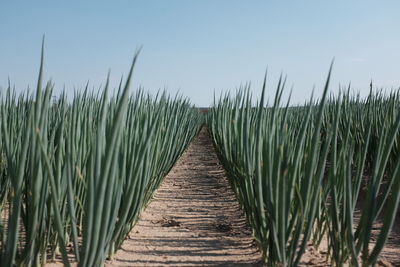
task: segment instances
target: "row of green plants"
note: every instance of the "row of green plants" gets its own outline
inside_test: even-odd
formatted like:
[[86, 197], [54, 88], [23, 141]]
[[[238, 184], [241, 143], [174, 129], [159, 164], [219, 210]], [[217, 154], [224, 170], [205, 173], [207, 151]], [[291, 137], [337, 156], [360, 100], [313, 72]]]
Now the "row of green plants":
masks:
[[10, 88], [0, 95], [0, 215], [0, 266], [42, 266], [47, 261], [61, 256], [64, 265], [69, 267], [71, 262], [77, 262], [78, 266], [102, 266], [107, 258], [111, 258], [128, 234], [156, 189], [202, 125], [202, 116], [187, 100], [180, 97], [172, 98], [164, 93], [153, 97], [140, 90], [132, 95], [129, 90], [137, 55], [135, 55], [129, 74], [125, 82], [121, 82], [116, 94], [109, 98], [109, 78], [103, 90], [95, 93], [86, 89], [77, 93], [70, 99], [64, 94], [56, 98], [52, 97], [54, 85], [51, 81], [43, 85], [43, 49], [40, 72], [35, 94], [17, 94]]
[[[215, 102], [207, 117], [207, 123], [221, 162], [226, 170], [230, 182], [245, 213], [259, 247], [268, 266], [298, 266], [310, 242], [317, 248], [325, 237], [328, 244], [328, 261], [334, 266], [374, 266], [387, 240], [398, 210], [400, 195], [400, 159], [399, 155], [400, 97], [398, 92], [388, 94], [371, 92], [366, 99], [352, 94], [346, 89], [336, 96], [328, 96], [330, 72], [323, 93], [319, 100], [310, 99], [304, 106], [290, 107], [290, 96], [287, 103], [281, 104], [286, 80], [281, 78], [275, 91], [274, 102], [270, 105], [264, 104], [265, 80], [261, 98], [255, 106], [248, 87], [242, 88], [233, 96], [227, 94]], [[382, 224], [374, 242], [371, 237], [374, 223], [380, 220]]]

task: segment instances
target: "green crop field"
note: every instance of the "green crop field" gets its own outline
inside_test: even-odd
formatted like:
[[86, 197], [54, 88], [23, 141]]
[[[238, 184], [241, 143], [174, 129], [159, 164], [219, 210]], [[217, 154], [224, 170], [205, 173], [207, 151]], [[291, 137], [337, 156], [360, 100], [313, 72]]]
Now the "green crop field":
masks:
[[[260, 102], [256, 107], [252, 106], [248, 88], [242, 88], [236, 95], [221, 97], [209, 112], [207, 120], [222, 163], [227, 172], [232, 186], [243, 209], [268, 266], [297, 266], [310, 241], [317, 250], [323, 237], [327, 237], [329, 262], [334, 266], [374, 266], [385, 244], [396, 217], [400, 196], [400, 157], [399, 153], [400, 97], [398, 90], [388, 95], [373, 92], [365, 99], [352, 95], [345, 89], [337, 96], [328, 96], [330, 71], [323, 95], [319, 101], [311, 99], [308, 104], [299, 107], [281, 106], [281, 98], [285, 82], [280, 79], [272, 106], [264, 107], [265, 82]], [[372, 243], [371, 233], [374, 224], [379, 218], [382, 222], [376, 241]], [[356, 223], [354, 217], [357, 210], [361, 215]]]
[[[350, 88], [343, 88], [338, 95], [329, 95], [330, 69], [322, 97], [311, 98], [305, 105], [292, 106], [289, 101], [281, 103], [286, 81], [280, 78], [271, 106], [265, 103], [266, 86], [264, 82], [260, 99], [254, 104], [249, 87], [243, 87], [233, 95], [223, 95], [209, 108], [196, 108], [184, 97], [172, 97], [164, 93], [153, 96], [140, 89], [131, 93], [129, 89], [138, 53], [134, 58], [128, 77], [113, 94], [109, 92], [109, 77], [104, 88], [97, 93], [90, 92], [87, 88], [70, 99], [64, 93], [54, 99], [52, 82], [43, 83], [44, 47], [36, 90], [32, 93], [17, 94], [10, 86], [0, 93], [0, 266], [43, 266], [48, 262], [58, 259], [65, 266], [75, 263], [79, 266], [103, 266], [106, 260], [113, 257], [136, 223], [162, 181], [203, 126], [207, 127], [222, 165], [250, 226], [266, 266], [298, 266], [309, 244], [318, 249], [324, 239], [327, 246], [327, 262], [333, 266], [374, 266], [387, 241], [398, 212], [400, 196], [400, 94], [397, 90], [389, 94], [371, 91], [365, 99], [350, 92]], [[379, 220], [380, 226], [377, 232], [375, 225]]]
[[108, 83], [100, 94], [95, 95], [86, 91], [74, 95], [70, 102], [63, 96], [51, 101], [53, 83], [42, 84], [42, 66], [35, 95], [16, 95], [10, 88], [1, 94], [0, 113], [1, 143], [0, 211], [2, 215], [0, 223], [0, 266], [39, 266], [46, 263], [47, 259], [61, 254], [65, 266], [69, 266], [68, 254], [72, 249], [74, 258], [81, 266], [101, 266], [107, 257], [112, 257], [135, 223], [157, 187], [202, 125], [202, 116], [185, 98], [172, 98], [163, 93], [154, 98], [141, 91], [131, 95], [128, 90], [137, 56], [136, 54], [125, 84], [121, 84], [116, 95], [108, 100]]

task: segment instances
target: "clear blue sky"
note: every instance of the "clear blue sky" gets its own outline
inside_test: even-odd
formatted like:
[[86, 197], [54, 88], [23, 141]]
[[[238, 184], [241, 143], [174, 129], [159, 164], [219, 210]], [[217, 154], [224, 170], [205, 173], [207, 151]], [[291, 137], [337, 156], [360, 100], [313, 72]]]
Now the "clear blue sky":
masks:
[[134, 76], [133, 91], [140, 85], [152, 92], [165, 88], [174, 95], [178, 91], [199, 106], [211, 105], [214, 92], [233, 90], [241, 84], [251, 81], [254, 94], [259, 94], [265, 69], [269, 68], [268, 89], [274, 90], [280, 72], [288, 75], [288, 91], [293, 84], [293, 103], [299, 103], [310, 97], [312, 86], [316, 84], [316, 94], [320, 94], [331, 59], [335, 56], [335, 61], [331, 91], [336, 92], [340, 83], [345, 84], [351, 81], [354, 89], [366, 95], [371, 78], [377, 87], [396, 88], [400, 86], [400, 1], [371, 1], [367, 0], [341, 1], [323, 1], [319, 0], [291, 1], [202, 0], [90, 1], [18, 1], [5, 0], [0, 2], [0, 86], [6, 87], [8, 75], [19, 91], [25, 90], [28, 84], [32, 86], [36, 83], [42, 34], [46, 34], [45, 53], [45, 78], [55, 81], [57, 94], [65, 86], [67, 91], [84, 86], [87, 80], [96, 88], [105, 82], [107, 71], [111, 69], [112, 81], [115, 86], [122, 75], [127, 73], [134, 52], [137, 47], [143, 46]]

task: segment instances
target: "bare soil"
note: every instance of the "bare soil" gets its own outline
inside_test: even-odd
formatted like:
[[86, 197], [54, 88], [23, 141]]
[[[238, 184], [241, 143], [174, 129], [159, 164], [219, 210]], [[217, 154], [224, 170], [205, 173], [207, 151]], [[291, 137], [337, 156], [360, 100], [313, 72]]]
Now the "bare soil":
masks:
[[200, 133], [194, 140], [165, 179], [148, 206], [116, 255], [113, 261], [108, 262], [106, 266], [262, 266], [261, 255], [256, 246], [250, 229], [247, 225], [244, 216], [225, 176], [225, 172], [220, 165], [209, 136], [206, 129], [202, 129]]

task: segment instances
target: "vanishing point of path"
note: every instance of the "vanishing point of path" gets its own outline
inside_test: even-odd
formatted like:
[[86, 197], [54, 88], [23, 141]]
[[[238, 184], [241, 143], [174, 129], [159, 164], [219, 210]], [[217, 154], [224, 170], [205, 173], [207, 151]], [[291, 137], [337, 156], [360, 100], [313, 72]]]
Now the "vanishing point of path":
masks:
[[262, 266], [260, 253], [256, 247], [249, 228], [246, 224], [245, 218], [225, 176], [224, 170], [220, 165], [209, 135], [204, 127], [193, 141], [160, 186], [150, 203], [142, 213], [139, 220], [115, 256], [113, 262], [108, 262], [106, 266]]

